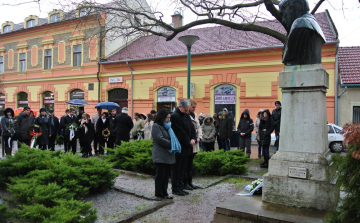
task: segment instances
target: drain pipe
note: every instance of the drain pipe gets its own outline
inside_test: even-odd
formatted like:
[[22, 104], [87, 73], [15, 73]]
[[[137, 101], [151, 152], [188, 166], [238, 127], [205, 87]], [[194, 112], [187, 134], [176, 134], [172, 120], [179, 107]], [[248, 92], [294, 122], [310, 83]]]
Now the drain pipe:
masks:
[[127, 66], [131, 69], [131, 119], [133, 116], [133, 71], [134, 71], [133, 69], [128, 62], [127, 60], [126, 62]]
[[339, 81], [338, 72], [338, 53], [339, 43], [337, 43], [336, 46], [335, 63], [335, 108], [334, 121], [337, 126], [338, 124], [338, 93], [338, 79]]
[[346, 92], [348, 87], [346, 85], [345, 88], [338, 96], [339, 99], [342, 95], [343, 94]]

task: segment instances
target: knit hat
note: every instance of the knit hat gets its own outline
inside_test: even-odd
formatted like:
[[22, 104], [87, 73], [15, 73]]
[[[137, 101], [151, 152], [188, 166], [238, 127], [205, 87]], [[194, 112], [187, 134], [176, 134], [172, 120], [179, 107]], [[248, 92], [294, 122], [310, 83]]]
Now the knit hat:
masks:
[[123, 107], [122, 109], [122, 113], [128, 114], [128, 108], [127, 107]]
[[279, 104], [281, 107], [281, 102], [280, 101], [276, 101], [275, 104], [275, 105]]
[[40, 113], [43, 111], [47, 112], [46, 111], [46, 109], [45, 108], [41, 108], [39, 112]]

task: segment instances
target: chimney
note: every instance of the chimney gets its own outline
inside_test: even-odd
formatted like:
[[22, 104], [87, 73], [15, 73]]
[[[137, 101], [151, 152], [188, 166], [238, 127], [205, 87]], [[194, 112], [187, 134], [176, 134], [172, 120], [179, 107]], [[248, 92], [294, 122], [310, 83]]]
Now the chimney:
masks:
[[176, 12], [175, 10], [174, 15], [172, 15], [172, 22], [174, 26], [174, 28], [177, 28], [182, 26], [183, 24], [183, 17], [177, 10]]

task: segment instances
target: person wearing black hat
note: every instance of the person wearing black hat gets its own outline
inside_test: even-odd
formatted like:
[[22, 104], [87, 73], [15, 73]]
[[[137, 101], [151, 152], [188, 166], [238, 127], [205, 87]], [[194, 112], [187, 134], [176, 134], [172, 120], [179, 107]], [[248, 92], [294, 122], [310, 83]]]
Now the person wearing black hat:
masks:
[[11, 155], [12, 153], [12, 138], [15, 132], [14, 131], [13, 125], [14, 123], [14, 113], [13, 109], [9, 108], [6, 108], [4, 111], [4, 116], [1, 120], [2, 131], [3, 141], [4, 139], [5, 153], [7, 155]]
[[42, 134], [38, 137], [36, 142], [39, 146], [39, 148], [43, 150], [47, 150], [47, 147], [49, 143], [50, 130], [50, 126], [49, 119], [46, 113], [46, 109], [45, 108], [41, 108], [39, 112], [39, 116], [35, 118], [35, 124], [40, 126]]
[[55, 151], [55, 143], [56, 137], [59, 133], [60, 135], [60, 128], [59, 119], [55, 116], [54, 111], [55, 110], [50, 110], [49, 113], [49, 123], [50, 127], [49, 132], [49, 150], [54, 151]]
[[151, 110], [150, 113], [154, 118], [154, 120], [157, 113], [155, 110]]
[[16, 116], [14, 123], [14, 128], [16, 136], [18, 140], [18, 142], [23, 143], [29, 146], [30, 146], [31, 138], [29, 131], [30, 126], [34, 124], [34, 118], [30, 113], [31, 110], [30, 107], [26, 106], [20, 114]]
[[80, 125], [81, 122], [83, 118], [82, 117], [83, 113], [84, 115], [84, 107], [79, 107], [78, 112], [79, 110], [79, 114], [77, 116], [77, 123]]
[[279, 146], [279, 138], [280, 132], [281, 114], [281, 103], [280, 101], [276, 101], [275, 104], [275, 108], [272, 112], [272, 119], [274, 120], [275, 128], [275, 134], [276, 138], [275, 145], [277, 149], [275, 150], [278, 150]]

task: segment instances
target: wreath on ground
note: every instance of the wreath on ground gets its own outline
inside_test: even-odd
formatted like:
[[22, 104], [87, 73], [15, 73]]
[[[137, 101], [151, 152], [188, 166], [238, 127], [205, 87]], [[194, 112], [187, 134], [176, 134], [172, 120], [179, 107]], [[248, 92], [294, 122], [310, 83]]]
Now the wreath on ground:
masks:
[[79, 126], [77, 123], [73, 122], [74, 123], [69, 123], [66, 127], [66, 131], [69, 131], [71, 126], [73, 126], [74, 130], [74, 131], [78, 131], [77, 130]]
[[34, 137], [38, 137], [42, 135], [42, 128], [38, 125], [34, 124], [29, 127], [29, 132], [30, 136]]
[[63, 145], [64, 143], [64, 137], [61, 135], [57, 135], [56, 138], [56, 145]]

